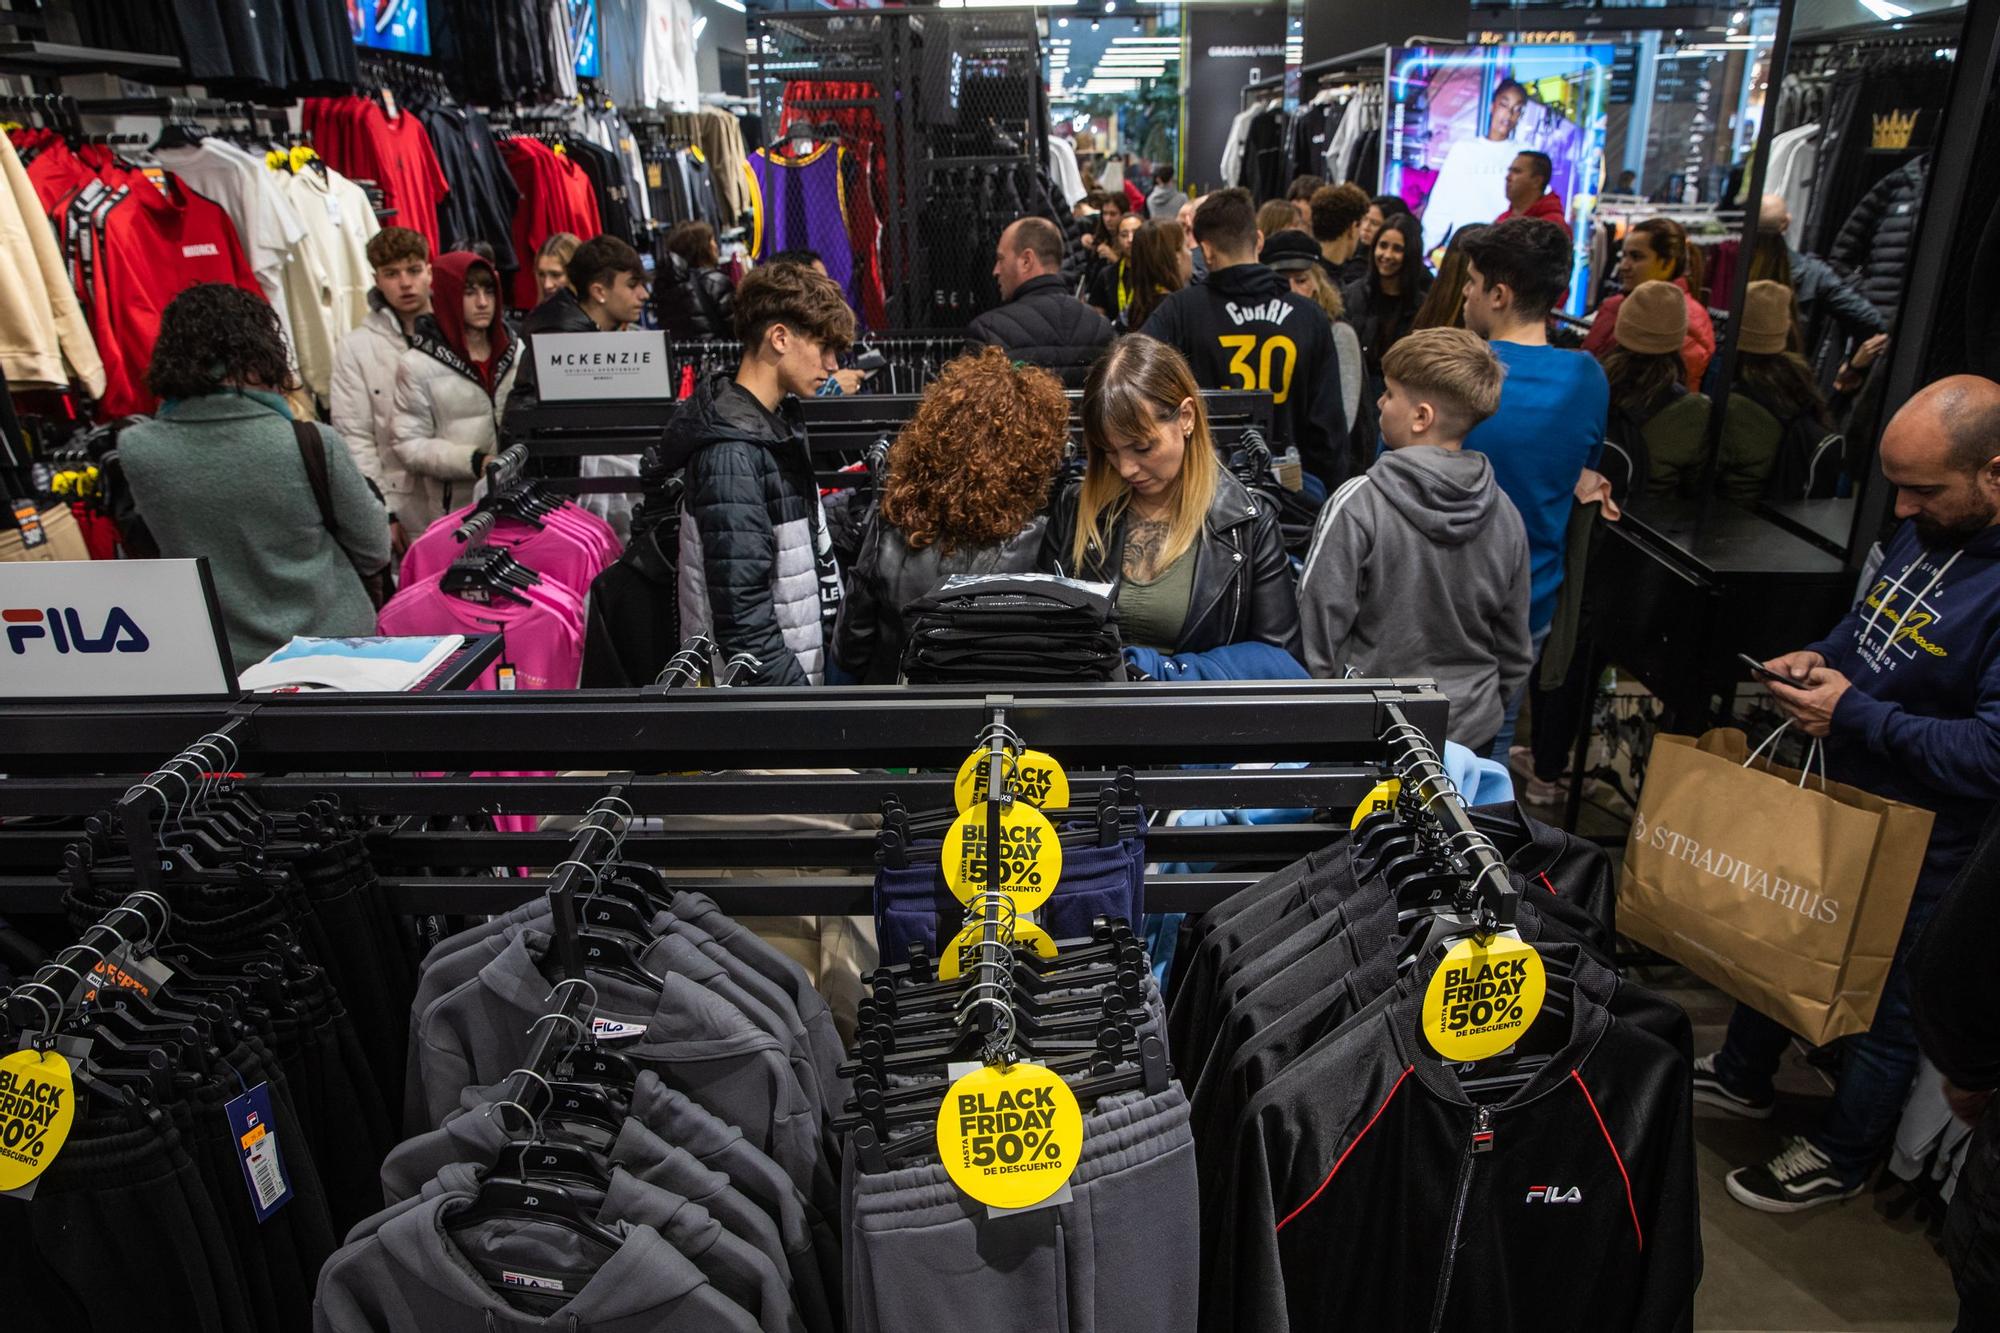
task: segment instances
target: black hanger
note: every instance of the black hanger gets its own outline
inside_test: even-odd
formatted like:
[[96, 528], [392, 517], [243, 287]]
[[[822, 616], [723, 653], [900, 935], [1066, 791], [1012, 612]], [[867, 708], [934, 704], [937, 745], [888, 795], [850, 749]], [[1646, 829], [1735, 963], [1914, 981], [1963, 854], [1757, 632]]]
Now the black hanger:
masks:
[[584, 1205], [561, 1185], [502, 1177], [496, 1174], [485, 1179], [472, 1199], [464, 1207], [447, 1211], [443, 1219], [446, 1228], [453, 1231], [500, 1218], [520, 1218], [550, 1222], [614, 1250], [623, 1246], [624, 1237], [587, 1214]]

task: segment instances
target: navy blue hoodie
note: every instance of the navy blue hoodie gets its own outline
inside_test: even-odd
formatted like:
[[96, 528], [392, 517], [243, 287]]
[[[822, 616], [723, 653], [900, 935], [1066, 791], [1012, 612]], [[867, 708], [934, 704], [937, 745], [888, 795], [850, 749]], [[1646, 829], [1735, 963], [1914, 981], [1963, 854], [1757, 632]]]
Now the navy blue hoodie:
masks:
[[1828, 746], [1829, 769], [1837, 779], [1883, 796], [1932, 810], [1937, 815], [1919, 887], [1942, 889], [1969, 854], [2000, 792], [2000, 528], [1988, 528], [1960, 550], [1926, 550], [1911, 523], [1904, 523], [1887, 547], [1881, 570], [1863, 601], [1823, 641], [1809, 646], [1853, 683], [1836, 706]]

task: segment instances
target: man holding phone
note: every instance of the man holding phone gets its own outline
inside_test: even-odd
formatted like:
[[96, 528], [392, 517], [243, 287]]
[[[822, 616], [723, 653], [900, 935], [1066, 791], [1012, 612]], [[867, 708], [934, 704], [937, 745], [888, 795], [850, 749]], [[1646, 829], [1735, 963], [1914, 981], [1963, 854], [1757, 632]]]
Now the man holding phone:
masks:
[[[1823, 641], [1764, 663], [1760, 674], [1778, 705], [1801, 732], [1825, 740], [1828, 771], [1835, 780], [1936, 812], [1933, 832], [1903, 931], [1870, 1031], [1845, 1040], [1831, 1106], [1821, 1126], [1788, 1142], [1768, 1163], [1731, 1172], [1727, 1188], [1740, 1203], [1769, 1212], [1793, 1212], [1857, 1195], [1894, 1134], [1918, 1066], [1918, 1042], [1911, 1009], [1907, 956], [2000, 797], [2000, 385], [1976, 376], [1954, 376], [1922, 389], [1890, 421], [1879, 448], [1882, 473], [1896, 488], [1897, 529], [1867, 596]], [[1775, 1109], [1772, 1080], [1792, 1034], [1774, 1021], [1739, 1004], [1721, 1049], [1695, 1063], [1695, 1100], [1739, 1115], [1766, 1119]]]

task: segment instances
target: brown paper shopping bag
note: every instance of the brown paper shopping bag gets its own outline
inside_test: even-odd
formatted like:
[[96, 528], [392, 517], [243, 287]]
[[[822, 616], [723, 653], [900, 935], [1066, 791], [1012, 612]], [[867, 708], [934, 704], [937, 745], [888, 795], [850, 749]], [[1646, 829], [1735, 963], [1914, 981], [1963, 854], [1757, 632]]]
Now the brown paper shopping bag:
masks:
[[1932, 813], [1788, 768], [1751, 755], [1742, 731], [1718, 728], [1699, 739], [1661, 734], [1655, 742], [1623, 864], [1618, 910], [1620, 930], [1815, 1043], [1868, 1030], [1901, 931], [1934, 820]]

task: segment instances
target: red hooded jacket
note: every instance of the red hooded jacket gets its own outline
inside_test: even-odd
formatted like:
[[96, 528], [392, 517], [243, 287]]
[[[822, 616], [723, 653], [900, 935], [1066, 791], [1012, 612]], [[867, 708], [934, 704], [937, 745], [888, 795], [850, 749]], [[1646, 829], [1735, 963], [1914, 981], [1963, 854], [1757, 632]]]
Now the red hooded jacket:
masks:
[[[430, 319], [438, 336], [431, 338], [421, 324], [416, 344], [430, 355], [478, 382], [491, 397], [516, 355], [515, 343], [500, 314], [504, 298], [495, 269], [482, 258], [468, 251], [452, 251], [439, 256], [433, 261], [432, 310]], [[484, 270], [494, 285], [495, 319], [488, 331], [490, 347], [486, 361], [475, 361], [468, 353], [463, 302], [469, 274], [475, 267]]]

